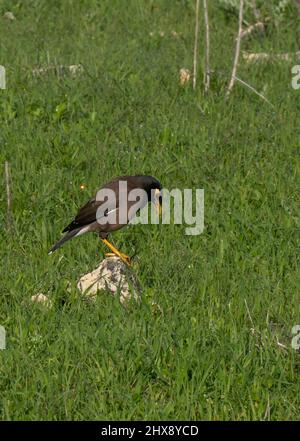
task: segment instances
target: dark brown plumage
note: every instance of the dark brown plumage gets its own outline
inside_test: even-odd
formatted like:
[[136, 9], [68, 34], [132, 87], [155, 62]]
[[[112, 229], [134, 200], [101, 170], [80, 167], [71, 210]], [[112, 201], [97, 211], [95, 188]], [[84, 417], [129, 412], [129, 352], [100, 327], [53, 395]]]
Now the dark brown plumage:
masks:
[[[79, 236], [87, 232], [97, 232], [105, 244], [111, 249], [114, 254], [119, 256], [124, 262], [129, 263], [129, 257], [118, 251], [107, 239], [108, 234], [125, 226], [134, 216], [130, 215], [130, 209], [137, 201], [128, 201], [128, 193], [133, 190], [144, 190], [146, 195], [145, 199], [140, 201], [140, 208], [142, 208], [149, 202], [151, 202], [151, 191], [154, 190], [160, 194], [162, 187], [159, 181], [151, 176], [137, 175], [135, 176], [121, 176], [109, 182], [99, 189], [97, 193], [101, 190], [108, 191], [112, 190], [115, 195], [115, 204], [106, 207], [105, 211], [101, 214], [102, 207], [105, 201], [97, 200], [96, 196], [88, 201], [85, 205], [80, 208], [75, 218], [63, 231], [65, 234], [51, 249], [48, 254], [50, 254], [63, 245], [67, 241], [77, 236]], [[119, 185], [120, 181], [126, 181], [127, 185], [127, 194], [123, 195], [127, 198], [127, 214], [126, 219], [120, 220], [119, 214], [121, 201], [119, 191]], [[115, 215], [115, 221], [111, 222], [110, 216]], [[160, 203], [161, 195], [156, 202]]]

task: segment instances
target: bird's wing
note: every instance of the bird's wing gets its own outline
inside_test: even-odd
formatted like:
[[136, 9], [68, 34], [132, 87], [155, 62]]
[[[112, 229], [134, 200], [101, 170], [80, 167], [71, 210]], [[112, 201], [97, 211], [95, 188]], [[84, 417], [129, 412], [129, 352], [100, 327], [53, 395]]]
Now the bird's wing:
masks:
[[[88, 225], [96, 221], [99, 216], [99, 212], [97, 216], [97, 211], [101, 206], [105, 202], [101, 201], [97, 201], [96, 198], [92, 198], [83, 206], [79, 210], [75, 218], [62, 232], [71, 231], [74, 229]], [[105, 216], [112, 210], [116, 208], [114, 204], [110, 207], [105, 206]]]
[[[97, 196], [91, 199], [83, 206], [79, 210], [75, 218], [63, 231], [64, 232], [73, 230], [77, 228], [85, 226], [94, 222], [98, 219], [99, 221], [99, 211], [97, 215], [97, 211], [101, 205], [105, 202], [97, 200]], [[107, 183], [99, 189], [97, 193], [102, 190], [113, 190], [115, 193], [116, 201], [109, 201], [112, 203], [108, 207], [106, 202], [105, 217], [110, 212], [118, 208], [119, 206], [119, 182], [123, 180], [127, 182], [127, 192], [139, 187], [131, 177], [122, 176]], [[128, 202], [128, 209], [134, 203], [132, 202]], [[147, 201], [145, 201], [143, 205], [145, 205]]]
[[76, 216], [72, 222], [62, 231], [64, 232], [71, 231], [82, 226], [88, 225], [96, 220], [97, 205], [95, 199], [93, 198], [88, 201], [85, 205], [80, 208]]

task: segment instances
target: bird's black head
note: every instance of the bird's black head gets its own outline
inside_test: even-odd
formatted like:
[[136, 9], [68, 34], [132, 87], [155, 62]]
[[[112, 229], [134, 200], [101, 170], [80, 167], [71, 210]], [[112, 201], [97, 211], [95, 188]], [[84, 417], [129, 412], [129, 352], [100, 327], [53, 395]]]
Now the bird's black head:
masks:
[[140, 187], [144, 189], [147, 193], [148, 197], [148, 201], [153, 203], [155, 206], [158, 213], [159, 214], [161, 213], [162, 199], [162, 184], [155, 178], [151, 176], [139, 176], [138, 178], [140, 181]]
[[151, 176], [141, 175], [139, 175], [135, 177], [138, 181], [139, 183], [139, 187], [143, 189], [147, 192], [149, 202], [150, 200], [151, 202], [151, 196], [153, 193], [157, 195], [159, 194], [160, 199], [161, 197], [162, 184], [155, 178]]

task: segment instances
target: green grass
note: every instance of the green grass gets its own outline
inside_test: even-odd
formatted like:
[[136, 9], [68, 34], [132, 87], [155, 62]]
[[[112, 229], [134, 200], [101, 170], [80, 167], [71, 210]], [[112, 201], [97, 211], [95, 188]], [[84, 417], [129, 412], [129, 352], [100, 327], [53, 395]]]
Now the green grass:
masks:
[[[229, 100], [223, 100], [232, 64], [237, 17], [219, 8], [217, 2], [210, 2], [213, 77], [210, 95], [203, 96], [201, 55], [197, 90], [179, 85], [179, 68], [193, 68], [194, 1], [172, 0], [122, 0], [33, 1], [15, 2], [6, 0], [0, 6], [0, 63], [7, 69], [7, 90], [0, 90], [0, 164], [8, 160], [11, 167], [14, 227], [13, 235], [6, 232], [6, 200], [4, 177], [0, 197], [1, 247], [0, 322], [7, 329], [7, 349], [0, 352], [0, 418], [13, 420], [110, 419], [285, 419], [299, 419], [300, 358], [291, 347], [291, 328], [300, 322], [299, 230], [300, 226], [299, 183], [300, 178], [299, 135], [300, 92], [291, 88], [291, 68], [296, 62], [247, 66], [241, 61], [238, 75], [268, 97], [273, 107], [237, 83]], [[100, 293], [94, 305], [86, 302], [77, 291], [76, 282], [83, 273], [95, 268], [104, 255], [104, 249], [97, 236], [89, 235], [70, 242], [50, 257], [47, 252], [76, 211], [103, 183], [119, 174], [153, 174], [168, 188], [205, 188], [205, 232], [198, 236], [185, 236], [183, 225], [131, 226], [113, 235], [112, 240], [126, 253], [135, 255], [135, 270], [143, 288], [142, 303], [125, 309], [108, 293]], [[300, 34], [299, 19], [290, 8], [278, 27], [270, 25], [266, 35], [242, 42], [246, 51], [291, 52], [297, 50]], [[84, 73], [76, 78], [49, 75], [33, 77], [32, 69], [50, 64], [66, 65], [80, 63], [84, 66]], [[30, 297], [39, 292], [47, 293], [54, 302], [50, 311], [30, 303]], [[11, 22], [1, 17], [9, 9], [17, 19]], [[203, 55], [203, 38], [201, 33], [199, 52]], [[288, 347], [285, 351], [277, 345], [277, 339]], [[171, 32], [181, 33], [176, 39]]]

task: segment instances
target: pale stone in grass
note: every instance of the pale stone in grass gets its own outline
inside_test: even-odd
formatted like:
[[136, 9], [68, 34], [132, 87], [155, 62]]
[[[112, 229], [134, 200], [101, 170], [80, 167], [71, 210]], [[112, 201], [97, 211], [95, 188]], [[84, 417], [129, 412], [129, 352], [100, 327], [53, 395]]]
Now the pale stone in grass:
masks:
[[138, 300], [140, 296], [141, 291], [136, 277], [130, 269], [124, 264], [120, 258], [116, 257], [108, 257], [103, 260], [97, 268], [91, 272], [84, 275], [79, 279], [77, 286], [80, 291], [88, 298], [95, 299], [98, 291], [104, 290], [110, 292], [113, 296], [119, 294], [121, 303], [123, 304], [132, 299]]
[[32, 296], [31, 299], [32, 302], [41, 304], [46, 307], [50, 309], [52, 306], [52, 302], [47, 296], [42, 293], [38, 293], [38, 294]]
[[45, 67], [36, 68], [32, 70], [32, 74], [35, 76], [40, 76], [45, 75], [49, 73], [53, 73], [58, 76], [63, 76], [70, 75], [71, 77], [75, 77], [79, 75], [83, 72], [83, 66], [80, 64], [76, 65], [49, 65]]
[[75, 76], [83, 72], [83, 66], [79, 64], [77, 65], [72, 65], [68, 66], [70, 74], [73, 76]]
[[12, 21], [15, 20], [15, 17], [13, 13], [9, 11], [8, 11], [4, 13], [3, 17], [8, 20]]
[[181, 68], [179, 72], [180, 80], [180, 84], [183, 86], [187, 84], [189, 82], [190, 78], [190, 71], [188, 69], [182, 68]]

